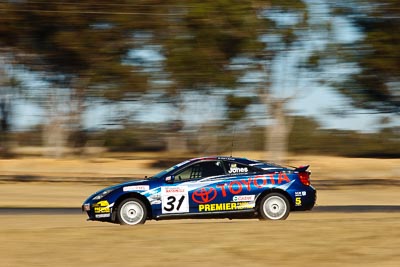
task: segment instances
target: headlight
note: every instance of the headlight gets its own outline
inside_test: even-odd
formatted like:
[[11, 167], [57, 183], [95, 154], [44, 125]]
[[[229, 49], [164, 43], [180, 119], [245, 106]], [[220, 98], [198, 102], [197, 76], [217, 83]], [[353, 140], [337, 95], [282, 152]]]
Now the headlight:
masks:
[[90, 211], [90, 204], [86, 203], [82, 206], [82, 211]]
[[102, 192], [93, 198], [93, 200], [99, 200], [106, 196], [108, 194], [114, 190], [110, 189], [108, 190], [106, 190]]

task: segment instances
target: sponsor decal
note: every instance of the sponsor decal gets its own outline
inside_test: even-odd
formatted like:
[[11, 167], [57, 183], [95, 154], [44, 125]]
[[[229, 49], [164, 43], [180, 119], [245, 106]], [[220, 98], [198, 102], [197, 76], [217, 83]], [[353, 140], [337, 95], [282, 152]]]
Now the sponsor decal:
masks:
[[280, 184], [284, 182], [285, 181], [286, 183], [290, 182], [290, 180], [286, 174], [284, 173], [279, 173], [278, 178], [278, 184]]
[[255, 199], [255, 195], [237, 195], [233, 197], [233, 202], [237, 202], [250, 201], [254, 201]]
[[224, 160], [237, 160], [235, 158], [229, 157], [217, 157], [217, 159]]
[[240, 210], [253, 208], [255, 204], [253, 203], [245, 202], [241, 202], [235, 203], [237, 202], [233, 202], [231, 203], [225, 203], [205, 204], [200, 204], [198, 208], [199, 208], [199, 212], [206, 212], [225, 211]]
[[[220, 193], [223, 197], [227, 197], [228, 192], [233, 195], [239, 195], [243, 193], [251, 192], [254, 187], [258, 188], [271, 187], [271, 185], [276, 185], [286, 184], [290, 182], [289, 177], [284, 173], [278, 174], [275, 178], [273, 174], [265, 175], [259, 175], [243, 179], [230, 181], [229, 183], [217, 184], [216, 187], [221, 190], [219, 194], [216, 189], [210, 186], [201, 188], [196, 190], [192, 193], [192, 200], [199, 204], [205, 204], [213, 201]], [[241, 200], [232, 200], [236, 202], [243, 201], [254, 201], [247, 199]], [[246, 195], [248, 199], [254, 198], [254, 196]]]
[[302, 202], [301, 197], [296, 197], [295, 200], [295, 206], [301, 206], [302, 204]]
[[94, 212], [97, 213], [110, 213], [110, 203], [109, 205], [108, 201], [104, 200], [105, 201], [100, 201], [93, 205], [94, 209]]
[[302, 191], [300, 192], [295, 192], [295, 196], [297, 197], [298, 196], [306, 196], [306, 191]]
[[255, 207], [255, 203], [253, 202], [240, 202], [237, 207], [239, 208], [237, 209], [250, 209]]
[[149, 185], [135, 185], [133, 186], [129, 186], [123, 187], [123, 191], [148, 191], [149, 189]]
[[250, 192], [252, 186], [259, 188], [263, 188], [269, 185], [275, 185], [276, 183], [279, 185], [289, 183], [290, 179], [288, 177], [285, 173], [279, 173], [277, 179], [278, 177], [277, 183], [275, 180], [273, 174], [265, 175], [259, 175], [245, 179], [231, 181], [229, 184], [225, 183], [226, 184], [217, 184], [217, 187], [221, 189], [222, 196], [225, 197], [227, 196], [227, 191], [234, 195], [240, 194], [244, 191]]
[[156, 205], [161, 204], [161, 195], [159, 194], [155, 194], [148, 196], [148, 199], [151, 205]]
[[107, 218], [111, 216], [111, 214], [109, 213], [107, 214], [95, 214], [95, 218]]
[[156, 187], [152, 189], [142, 193], [145, 197], [146, 196], [149, 201], [151, 205], [157, 205], [161, 204], [161, 187]]
[[192, 193], [192, 200], [197, 203], [202, 204], [204, 204], [210, 202], [216, 198], [217, 196], [217, 192], [215, 188], [211, 187], [204, 187], [197, 190]]
[[162, 213], [182, 213], [189, 212], [189, 206], [188, 187], [186, 186], [170, 186], [166, 187], [162, 187], [161, 190], [161, 195]]
[[175, 186], [177, 187], [164, 187], [164, 190], [166, 194], [183, 193], [187, 191], [187, 187], [181, 187]]
[[238, 173], [246, 173], [248, 172], [248, 168], [246, 167], [242, 168], [236, 167], [231, 167], [229, 171], [227, 172], [231, 174]]

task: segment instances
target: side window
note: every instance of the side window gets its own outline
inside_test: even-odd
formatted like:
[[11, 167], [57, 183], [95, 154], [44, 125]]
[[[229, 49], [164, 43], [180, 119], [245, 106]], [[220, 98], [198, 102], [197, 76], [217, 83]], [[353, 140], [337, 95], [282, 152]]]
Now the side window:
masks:
[[194, 179], [204, 178], [208, 177], [221, 175], [225, 174], [225, 172], [221, 162], [219, 161], [208, 161], [206, 162], [202, 162], [194, 164], [180, 171], [175, 174], [175, 181], [180, 181]]
[[258, 169], [254, 167], [241, 164], [234, 162], [224, 161], [224, 163], [226, 170], [228, 174], [243, 174], [257, 172], [258, 170]]

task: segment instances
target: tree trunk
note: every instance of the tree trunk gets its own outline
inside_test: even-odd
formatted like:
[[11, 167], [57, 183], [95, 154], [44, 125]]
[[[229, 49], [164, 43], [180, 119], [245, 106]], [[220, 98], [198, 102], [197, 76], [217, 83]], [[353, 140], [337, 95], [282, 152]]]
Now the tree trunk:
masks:
[[85, 90], [88, 83], [88, 79], [76, 79], [72, 84], [73, 88], [71, 90], [72, 100], [70, 103], [70, 107], [69, 111], [68, 118], [69, 129], [72, 134], [73, 132], [72, 139], [72, 144], [69, 144], [74, 148], [74, 152], [79, 154], [79, 155], [83, 154], [86, 143], [86, 135], [83, 130], [84, 128], [82, 121], [82, 116], [84, 113], [86, 108], [85, 105]]
[[169, 128], [169, 132], [167, 136], [167, 151], [172, 152], [176, 152], [183, 153], [187, 152], [187, 143], [186, 134], [182, 131], [183, 127], [183, 122], [181, 121], [176, 121], [172, 122]]
[[9, 140], [10, 123], [11, 103], [11, 90], [10, 81], [8, 76], [6, 72], [3, 68], [3, 66], [0, 66], [0, 156], [5, 157], [10, 157]]
[[183, 130], [184, 126], [184, 120], [182, 119], [182, 115], [184, 111], [185, 107], [182, 103], [183, 102], [180, 98], [180, 96], [178, 96], [173, 102], [175, 107], [177, 107], [178, 113], [176, 117], [177, 117], [177, 119], [171, 123], [169, 128], [169, 132], [167, 135], [167, 151], [172, 152], [177, 152], [184, 153], [188, 151], [187, 138], [185, 133]]
[[200, 155], [215, 155], [219, 153], [218, 138], [218, 128], [214, 120], [209, 122], [205, 123], [200, 127], [197, 129], [195, 133], [197, 141], [196, 152]]
[[268, 160], [275, 162], [279, 164], [284, 164], [287, 159], [288, 144], [288, 140], [291, 128], [291, 120], [287, 116], [285, 106], [288, 100], [286, 99], [276, 99], [272, 102], [271, 100], [269, 107], [269, 115], [272, 120], [272, 124], [266, 126], [266, 142], [265, 142]]
[[45, 156], [60, 158], [64, 155], [65, 151], [66, 144], [67, 134], [63, 126], [63, 119], [57, 116], [53, 116], [49, 121], [43, 128], [43, 132], [42, 136], [44, 145], [46, 149], [45, 150]]
[[42, 137], [42, 141], [45, 148], [44, 153], [45, 156], [54, 157], [59, 158], [63, 156], [65, 152], [65, 147], [67, 142], [68, 134], [65, 128], [65, 112], [59, 109], [64, 103], [63, 98], [57, 90], [58, 89], [54, 89], [48, 96], [47, 107], [48, 120], [47, 124], [43, 128]]
[[5, 95], [3, 98], [0, 94], [0, 157], [6, 157], [6, 158], [11, 156], [9, 148], [9, 139], [8, 141], [9, 136], [10, 120], [9, 122], [10, 116], [9, 118], [10, 110], [10, 103], [7, 99]]

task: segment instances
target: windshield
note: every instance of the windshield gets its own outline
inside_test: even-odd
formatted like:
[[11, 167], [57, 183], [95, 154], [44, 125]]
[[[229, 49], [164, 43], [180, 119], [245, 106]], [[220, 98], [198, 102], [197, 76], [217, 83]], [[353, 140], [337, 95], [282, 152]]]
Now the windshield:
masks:
[[162, 177], [173, 171], [178, 168], [181, 167], [186, 164], [192, 161], [193, 160], [187, 160], [185, 161], [184, 161], [173, 166], [167, 169], [162, 171], [151, 177], [148, 179], [157, 179]]
[[168, 169], [162, 171], [156, 174], [149, 178], [150, 179], [157, 179], [162, 177], [173, 170], [177, 168], [177, 166], [172, 166], [174, 167], [171, 167]]

